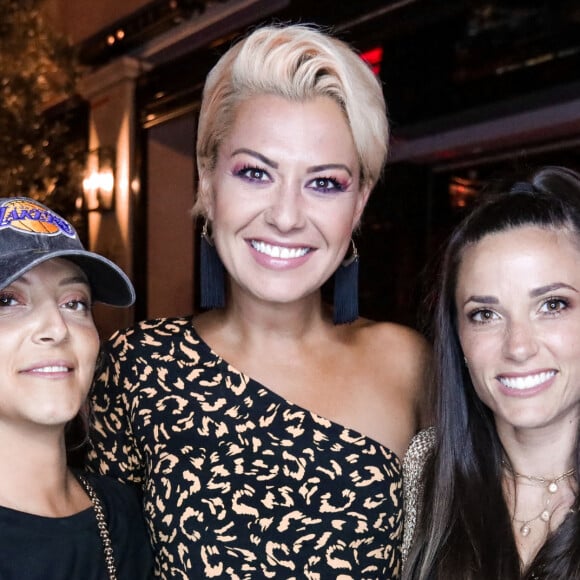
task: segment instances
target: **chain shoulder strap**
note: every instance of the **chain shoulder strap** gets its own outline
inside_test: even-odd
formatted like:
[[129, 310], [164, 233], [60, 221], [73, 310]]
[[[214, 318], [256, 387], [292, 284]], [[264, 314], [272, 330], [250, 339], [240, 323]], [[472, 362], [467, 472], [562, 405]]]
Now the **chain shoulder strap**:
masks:
[[109, 580], [117, 580], [116, 569], [111, 538], [103, 507], [101, 501], [93, 487], [83, 475], [77, 473], [76, 477], [86, 492], [92, 503], [97, 523], [99, 533], [103, 548], [104, 557]]

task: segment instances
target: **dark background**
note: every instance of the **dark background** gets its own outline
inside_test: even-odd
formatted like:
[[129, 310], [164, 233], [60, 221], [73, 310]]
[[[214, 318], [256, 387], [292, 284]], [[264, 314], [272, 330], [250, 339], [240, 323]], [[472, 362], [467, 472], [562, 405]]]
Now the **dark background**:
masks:
[[[361, 256], [361, 313], [369, 317], [421, 326], [419, 315], [432, 282], [431, 271], [448, 233], [476, 197], [481, 185], [503, 174], [524, 173], [542, 164], [562, 164], [580, 170], [580, 120], [560, 117], [577, 98], [580, 118], [580, 2], [569, 0], [506, 1], [495, 0], [293, 0], [263, 21], [313, 22], [326, 27], [361, 52], [382, 48], [382, 60], [377, 65], [392, 123], [392, 155], [383, 178], [372, 195], [356, 242]], [[223, 52], [245, 29], [225, 22], [212, 33], [212, 43], [183, 49], [178, 56], [161, 61], [140, 79], [136, 95], [141, 127], [141, 143], [145, 143], [148, 126], [183, 109], [195, 112], [206, 74]], [[164, 12], [167, 2], [154, 2], [122, 23], [128, 32], [124, 46], [106, 46], [107, 29], [84, 43], [81, 52], [86, 64], [101, 64], [123, 51], [129, 52], [174, 22]], [[204, 1], [182, 0], [174, 3], [185, 17], [203, 9]], [[449, 132], [465, 129], [465, 141], [449, 141]], [[524, 126], [518, 120], [521, 113], [529, 113]], [[500, 131], [504, 122], [513, 132]]]

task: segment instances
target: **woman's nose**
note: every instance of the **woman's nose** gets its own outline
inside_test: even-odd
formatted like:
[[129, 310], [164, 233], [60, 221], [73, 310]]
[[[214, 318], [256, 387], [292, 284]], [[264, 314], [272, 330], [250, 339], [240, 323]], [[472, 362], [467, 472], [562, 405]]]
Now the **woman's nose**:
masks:
[[58, 305], [46, 305], [39, 310], [35, 315], [35, 326], [33, 334], [33, 341], [39, 343], [60, 343], [68, 337], [69, 333], [68, 326]]
[[537, 338], [533, 324], [529, 321], [523, 322], [518, 322], [512, 321], [507, 326], [504, 338], [503, 348], [503, 352], [506, 357], [519, 362], [523, 362], [538, 352], [538, 343]]
[[288, 232], [303, 227], [305, 221], [305, 217], [303, 205], [304, 201], [299, 188], [289, 185], [284, 185], [273, 192], [270, 200], [270, 204], [265, 214], [266, 221], [277, 229], [282, 232]]

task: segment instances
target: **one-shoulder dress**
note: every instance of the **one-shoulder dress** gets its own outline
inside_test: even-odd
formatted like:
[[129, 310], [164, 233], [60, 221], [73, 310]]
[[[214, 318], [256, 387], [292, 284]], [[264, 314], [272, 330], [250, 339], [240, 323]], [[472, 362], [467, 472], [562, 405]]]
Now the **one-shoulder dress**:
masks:
[[402, 521], [402, 477], [400, 460], [391, 450], [356, 431], [330, 421], [288, 401], [231, 366], [210, 349], [195, 330], [190, 317], [150, 320], [115, 334], [103, 347], [102, 362], [93, 390], [90, 468], [140, 487], [156, 560], [156, 572], [160, 578], [293, 579], [389, 579], [399, 577], [401, 562]]

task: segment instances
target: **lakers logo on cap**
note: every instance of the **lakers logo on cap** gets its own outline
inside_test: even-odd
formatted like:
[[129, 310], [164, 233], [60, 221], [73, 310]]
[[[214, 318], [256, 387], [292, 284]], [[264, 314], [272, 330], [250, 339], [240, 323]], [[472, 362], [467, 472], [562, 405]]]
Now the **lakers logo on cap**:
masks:
[[11, 199], [0, 205], [0, 229], [8, 227], [33, 234], [39, 235], [56, 235], [62, 233], [72, 238], [76, 237], [74, 229], [68, 222], [47, 208], [33, 201], [17, 199]]

